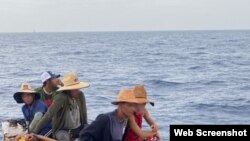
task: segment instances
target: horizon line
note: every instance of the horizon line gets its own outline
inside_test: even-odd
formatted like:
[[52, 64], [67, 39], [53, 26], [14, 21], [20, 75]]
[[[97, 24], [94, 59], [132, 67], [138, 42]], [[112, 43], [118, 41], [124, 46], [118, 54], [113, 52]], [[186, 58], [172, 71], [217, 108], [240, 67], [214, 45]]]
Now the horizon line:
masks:
[[75, 30], [69, 31], [35, 31], [37, 30], [29, 31], [17, 31], [1, 32], [0, 30], [0, 34], [17, 33], [101, 33], [105, 32], [109, 33], [116, 32], [177, 32], [194, 31], [246, 31], [250, 30], [250, 27], [249, 29], [245, 28], [247, 29], [181, 29], [165, 30], [112, 30], [114, 31], [110, 30], [99, 30], [101, 31], [96, 30], [95, 32], [95, 30], [91, 31], [93, 30], [86, 31], [88, 30], [84, 31], [73, 31]]

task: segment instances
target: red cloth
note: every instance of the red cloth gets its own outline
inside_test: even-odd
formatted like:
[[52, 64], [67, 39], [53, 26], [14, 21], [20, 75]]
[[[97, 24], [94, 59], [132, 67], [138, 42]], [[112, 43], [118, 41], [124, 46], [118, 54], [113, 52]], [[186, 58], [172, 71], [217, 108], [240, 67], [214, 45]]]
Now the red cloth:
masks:
[[[128, 130], [127, 135], [125, 141], [142, 141], [142, 139], [134, 133], [130, 127], [128, 127]], [[143, 115], [142, 114], [136, 115], [138, 114], [134, 113], [134, 117], [135, 121], [140, 128], [142, 128], [142, 123]]]
[[49, 108], [53, 102], [53, 100], [51, 99], [47, 99], [46, 98], [45, 103]]

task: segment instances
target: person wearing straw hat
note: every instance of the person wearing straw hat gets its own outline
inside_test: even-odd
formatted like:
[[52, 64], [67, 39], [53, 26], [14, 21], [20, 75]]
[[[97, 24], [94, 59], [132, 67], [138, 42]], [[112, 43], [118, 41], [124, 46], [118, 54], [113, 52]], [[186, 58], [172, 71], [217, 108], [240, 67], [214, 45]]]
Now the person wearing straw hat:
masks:
[[58, 86], [62, 86], [63, 85], [60, 79], [58, 78], [62, 75], [58, 74], [55, 74], [50, 71], [46, 71], [41, 74], [41, 80], [43, 84], [43, 86], [36, 89], [35, 89], [40, 95], [40, 100], [44, 102], [48, 107], [50, 107], [53, 101], [54, 97], [58, 94], [60, 93], [58, 91], [57, 93]]
[[[128, 125], [125, 132], [124, 137], [123, 136], [124, 141], [141, 141], [146, 138], [147, 138], [148, 141], [151, 141], [154, 137], [156, 140], [160, 140], [160, 137], [158, 131], [158, 127], [149, 114], [148, 110], [145, 107], [147, 103], [148, 103], [153, 106], [154, 106], [154, 102], [153, 102], [148, 99], [146, 90], [144, 86], [142, 85], [136, 85], [133, 89], [135, 96], [139, 103], [137, 104], [136, 105], [136, 110], [130, 118], [129, 116]], [[150, 131], [142, 131], [141, 129], [142, 127], [142, 123], [143, 117], [151, 127], [153, 129]]]
[[64, 86], [59, 88], [57, 91], [61, 92], [60, 94], [56, 95], [52, 104], [49, 108], [47, 112], [43, 117], [38, 123], [36, 127], [36, 128], [31, 132], [36, 133], [47, 123], [52, 119], [52, 130], [53, 138], [56, 138], [57, 140], [64, 141], [69, 141], [74, 138], [78, 138], [80, 130], [87, 124], [87, 114], [86, 103], [84, 94], [80, 90], [80, 89], [89, 87], [89, 83], [84, 82], [80, 82], [76, 73], [71, 72], [65, 74], [63, 80]]
[[128, 89], [122, 89], [119, 93], [117, 101], [112, 102], [113, 105], [117, 105], [118, 107], [117, 109], [111, 112], [105, 114], [101, 114], [86, 128], [81, 131], [80, 136], [80, 141], [121, 141], [127, 124], [128, 117], [130, 117], [135, 111], [135, 104], [138, 103], [138, 102], [134, 95], [132, 90]]
[[[28, 129], [30, 129], [34, 126], [36, 126], [36, 119], [37, 115], [42, 115], [47, 112], [47, 107], [43, 102], [39, 100], [40, 98], [40, 97], [39, 93], [38, 93], [32, 89], [31, 85], [26, 82], [21, 84], [20, 91], [15, 93], [13, 96], [16, 102], [19, 103], [24, 103], [22, 110], [26, 123], [27, 121]], [[44, 135], [51, 129], [51, 125], [49, 122], [48, 124], [39, 130], [38, 131], [39, 134]]]

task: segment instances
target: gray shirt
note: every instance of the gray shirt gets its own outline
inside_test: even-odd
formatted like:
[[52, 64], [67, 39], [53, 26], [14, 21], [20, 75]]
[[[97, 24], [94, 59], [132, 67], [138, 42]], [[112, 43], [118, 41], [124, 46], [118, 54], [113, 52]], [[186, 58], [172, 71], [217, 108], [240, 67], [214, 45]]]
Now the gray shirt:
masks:
[[111, 124], [110, 126], [111, 134], [113, 141], [121, 141], [124, 133], [125, 131], [125, 130], [127, 123], [128, 120], [119, 120], [116, 114], [117, 114], [117, 110], [114, 111], [107, 114], [109, 115], [111, 121], [110, 124]]
[[122, 120], [118, 119], [117, 114], [118, 111], [116, 109], [115, 111], [104, 114], [102, 114], [98, 115], [95, 121], [94, 121], [87, 127], [83, 130], [81, 131], [80, 136], [80, 140], [83, 141], [122, 141], [123, 134], [124, 134], [128, 119]]
[[66, 118], [65, 123], [63, 128], [66, 129], [73, 129], [77, 128], [81, 125], [80, 116], [79, 105], [77, 104], [77, 100], [75, 99], [70, 99], [70, 107], [71, 108], [67, 109], [66, 116], [65, 114]]

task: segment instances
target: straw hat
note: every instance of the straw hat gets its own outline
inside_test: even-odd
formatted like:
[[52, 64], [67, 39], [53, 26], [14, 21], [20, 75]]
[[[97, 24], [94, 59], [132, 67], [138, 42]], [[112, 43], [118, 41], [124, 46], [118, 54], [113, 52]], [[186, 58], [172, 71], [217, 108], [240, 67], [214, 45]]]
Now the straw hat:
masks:
[[116, 101], [110, 103], [114, 104], [112, 105], [117, 105], [122, 102], [131, 103], [139, 103], [137, 99], [135, 97], [134, 91], [130, 89], [121, 89], [119, 93]]
[[22, 94], [25, 93], [33, 94], [35, 95], [35, 99], [40, 99], [40, 94], [32, 89], [31, 85], [29, 83], [25, 82], [26, 83], [22, 83], [20, 89], [20, 91], [15, 93], [13, 96], [17, 103], [24, 103], [22, 99]]
[[145, 87], [142, 85], [136, 85], [133, 89], [136, 99], [140, 102], [138, 103], [149, 103], [153, 106], [154, 106], [154, 102], [150, 101], [147, 97], [147, 93]]
[[78, 79], [78, 77], [76, 73], [72, 72], [68, 73], [67, 72], [64, 76], [63, 81], [64, 86], [59, 88], [57, 91], [73, 90], [77, 89], [86, 88], [90, 86], [90, 84], [86, 82], [80, 82]]

